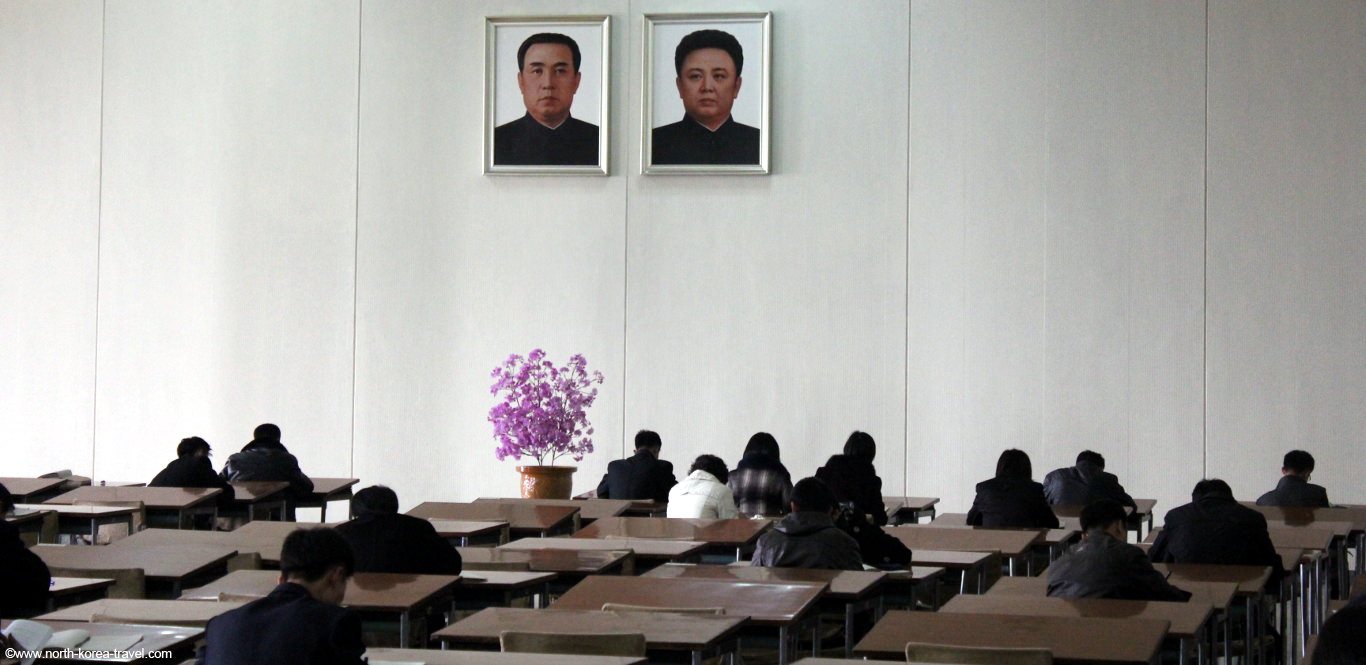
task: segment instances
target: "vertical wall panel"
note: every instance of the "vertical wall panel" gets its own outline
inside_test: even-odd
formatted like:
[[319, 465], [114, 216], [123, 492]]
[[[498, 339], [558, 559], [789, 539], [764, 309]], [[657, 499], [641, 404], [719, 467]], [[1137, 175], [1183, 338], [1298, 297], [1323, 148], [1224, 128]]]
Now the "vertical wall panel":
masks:
[[89, 474], [93, 442], [96, 269], [98, 236], [101, 37], [102, 8], [98, 0], [62, 2], [0, 2], [0, 180], [0, 345], [0, 419], [5, 431], [0, 475], [32, 475], [65, 468]]
[[350, 472], [353, 289], [358, 28], [358, 3], [320, 0], [281, 3], [270, 0], [183, 2], [175, 0], [111, 1], [107, 3], [98, 403], [96, 473], [104, 478], [145, 480], [162, 467], [180, 438], [198, 433], [217, 447], [219, 461], [249, 439], [253, 425], [269, 420], [283, 427], [285, 442], [313, 475], [342, 475]]

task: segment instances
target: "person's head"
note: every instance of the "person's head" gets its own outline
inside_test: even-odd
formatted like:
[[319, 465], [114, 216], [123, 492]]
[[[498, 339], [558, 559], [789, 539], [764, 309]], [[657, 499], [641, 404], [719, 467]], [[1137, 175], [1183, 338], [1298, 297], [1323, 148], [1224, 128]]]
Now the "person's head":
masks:
[[1105, 467], [1105, 459], [1101, 454], [1088, 450], [1084, 450], [1076, 457], [1076, 463], [1080, 464], [1084, 462], [1090, 463], [1103, 470]]
[[741, 72], [744, 60], [742, 47], [734, 36], [721, 30], [707, 29], [690, 33], [681, 40], [675, 51], [676, 86], [688, 117], [714, 131], [728, 119], [742, 84]]
[[181, 440], [177, 447], [177, 457], [206, 457], [210, 455], [211, 449], [210, 445], [204, 439], [197, 437], [189, 437]]
[[642, 429], [636, 433], [634, 441], [636, 451], [646, 450], [650, 452], [654, 457], [658, 458], [662, 447], [662, 440], [657, 432]]
[[780, 459], [780, 451], [778, 443], [772, 435], [766, 432], [756, 432], [749, 440], [744, 450], [744, 455], [749, 455], [753, 453], [757, 453], [766, 455], [775, 459]]
[[1311, 661], [1316, 665], [1357, 665], [1366, 662], [1366, 606], [1358, 606], [1354, 603], [1332, 615], [1323, 625], [1318, 634]]
[[392, 515], [398, 513], [399, 504], [397, 495], [392, 489], [379, 485], [375, 485], [363, 489], [355, 493], [350, 502], [352, 515], [358, 517], [369, 515]]
[[282, 434], [281, 430], [277, 425], [269, 423], [264, 423], [256, 427], [253, 432], [253, 441], [263, 443], [280, 443], [282, 439]]
[[849, 436], [844, 445], [843, 450], [843, 454], [848, 457], [865, 461], [872, 463], [876, 454], [876, 445], [874, 439], [867, 433], [860, 431], [855, 431]]
[[280, 558], [280, 582], [290, 582], [305, 587], [316, 600], [339, 605], [344, 597], [347, 579], [353, 574], [355, 567], [354, 554], [345, 539], [333, 529], [325, 528], [297, 529], [289, 534], [283, 542]]
[[1084, 507], [1080, 516], [1081, 529], [1085, 532], [1100, 531], [1108, 534], [1121, 541], [1127, 540], [1126, 523], [1126, 512], [1124, 506], [1118, 502], [1111, 499], [1103, 499], [1090, 503]]
[[1285, 454], [1283, 461], [1282, 471], [1284, 475], [1293, 475], [1305, 478], [1307, 480], [1311, 475], [1315, 467], [1315, 460], [1311, 454], [1302, 450], [1293, 450]]
[[555, 128], [569, 117], [571, 106], [581, 80], [581, 53], [576, 41], [566, 35], [556, 33], [537, 33], [526, 38], [518, 49], [517, 59], [518, 69], [517, 79], [526, 110], [538, 123]]
[[998, 459], [995, 477], [1001, 479], [1020, 479], [1027, 480], [1032, 478], [1032, 466], [1029, 456], [1024, 451], [1017, 449], [1007, 449], [1001, 453]]
[[1231, 499], [1233, 495], [1231, 488], [1226, 482], [1220, 479], [1214, 478], [1212, 479], [1205, 479], [1197, 482], [1192, 491], [1192, 500], [1197, 501], [1207, 496], [1223, 496]]
[[689, 473], [700, 470], [710, 474], [716, 478], [720, 483], [725, 484], [728, 480], [728, 469], [724, 461], [715, 455], [704, 454], [697, 457], [689, 470]]
[[14, 508], [15, 504], [12, 494], [1, 482], [0, 485], [0, 516], [8, 513]]
[[814, 477], [808, 477], [800, 480], [794, 485], [790, 495], [790, 508], [792, 512], [816, 512], [830, 514], [835, 509], [836, 500], [833, 492], [824, 482]]

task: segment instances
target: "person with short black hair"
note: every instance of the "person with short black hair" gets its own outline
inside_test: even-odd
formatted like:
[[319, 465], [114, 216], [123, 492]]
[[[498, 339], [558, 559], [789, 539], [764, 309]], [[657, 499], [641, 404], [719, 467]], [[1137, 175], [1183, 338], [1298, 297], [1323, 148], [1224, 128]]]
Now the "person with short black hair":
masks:
[[1260, 506], [1306, 507], [1331, 507], [1324, 487], [1310, 482], [1315, 466], [1315, 460], [1311, 454], [1302, 450], [1292, 450], [1285, 454], [1283, 459], [1282, 476], [1275, 489], [1260, 496], [1255, 503]]
[[527, 112], [519, 118], [494, 129], [494, 165], [596, 165], [599, 161], [599, 126], [571, 117], [571, 107], [581, 81], [582, 54], [576, 41], [567, 35], [556, 33], [538, 33], [525, 38], [517, 52], [517, 82]]
[[340, 606], [356, 563], [346, 540], [332, 528], [297, 529], [286, 537], [281, 550], [279, 585], [265, 597], [211, 619], [205, 630], [205, 643], [199, 652], [196, 665], [363, 665], [364, 646], [361, 635], [361, 622], [355, 614]]
[[1313, 665], [1360, 665], [1366, 662], [1366, 595], [1358, 597], [1346, 607], [1338, 611], [1328, 618], [1318, 633], [1312, 655]]
[[1048, 595], [1056, 597], [1077, 597], [1172, 601], [1187, 601], [1192, 594], [1167, 583], [1165, 576], [1155, 570], [1143, 550], [1127, 543], [1126, 516], [1125, 506], [1113, 500], [1105, 499], [1087, 505], [1081, 512], [1082, 542], [1071, 552], [1049, 566]]
[[671, 462], [659, 459], [662, 446], [661, 436], [653, 431], [640, 429], [635, 436], [635, 451], [632, 457], [610, 462], [596, 492], [598, 498], [638, 500], [668, 501], [670, 489], [677, 483]]
[[835, 495], [825, 483], [813, 477], [801, 479], [793, 488], [790, 497], [790, 513], [757, 540], [752, 562], [752, 566], [862, 570], [862, 561], [857, 541], [835, 525], [836, 506]]
[[766, 432], [758, 432], [751, 436], [744, 450], [743, 456], [729, 476], [727, 484], [731, 488], [738, 512], [747, 516], [778, 516], [788, 513], [793, 486], [789, 472], [780, 459], [780, 447], [774, 436]]
[[1191, 502], [1173, 509], [1167, 513], [1164, 525], [1147, 554], [1152, 561], [1159, 562], [1266, 566], [1272, 568], [1273, 574], [1267, 583], [1269, 589], [1277, 589], [1284, 572], [1282, 562], [1269, 536], [1267, 520], [1262, 514], [1237, 502], [1229, 485], [1221, 479], [1208, 479], [1197, 482], [1192, 491]]
[[354, 554], [357, 572], [457, 575], [461, 572], [462, 558], [450, 542], [439, 536], [430, 521], [399, 513], [398, 496], [388, 487], [376, 485], [357, 491], [351, 500], [352, 520], [337, 526], [336, 530], [349, 544]]
[[1056, 469], [1045, 476], [1043, 484], [1046, 498], [1050, 504], [1065, 504], [1084, 505], [1103, 499], [1111, 499], [1130, 507], [1136, 507], [1135, 501], [1124, 489], [1114, 474], [1105, 471], [1106, 464], [1105, 458], [1099, 453], [1087, 449], [1078, 454], [1074, 466]]
[[881, 526], [889, 522], [882, 496], [882, 482], [873, 464], [876, 453], [875, 440], [867, 432], [855, 431], [848, 437], [841, 455], [832, 455], [823, 466], [817, 469], [815, 476], [828, 484], [835, 494], [838, 502], [842, 504], [852, 504], [853, 508], [868, 516], [874, 525]]
[[[12, 618], [33, 615], [45, 611], [51, 582], [50, 571], [40, 557], [27, 548], [15, 526], [7, 521], [0, 519], [0, 617]], [[15, 505], [12, 494], [4, 485], [0, 483], [0, 518], [13, 512]]]
[[255, 428], [252, 441], [245, 445], [240, 452], [232, 454], [225, 464], [220, 476], [227, 481], [284, 481], [290, 484], [288, 494], [294, 502], [308, 497], [313, 492], [313, 482], [301, 471], [298, 461], [281, 442], [281, 430], [277, 425], [266, 423]]
[[713, 455], [705, 454], [697, 457], [689, 471], [689, 475], [670, 490], [666, 516], [672, 518], [728, 519], [738, 517], [732, 493], [726, 484], [729, 474], [726, 464], [722, 459]]
[[652, 164], [758, 165], [760, 155], [760, 129], [734, 121], [731, 111], [741, 89], [744, 60], [743, 48], [734, 36], [722, 30], [706, 29], [690, 33], [681, 40], [675, 50], [676, 86], [686, 114], [681, 121], [653, 128], [651, 138]]
[[193, 436], [181, 440], [177, 447], [177, 459], [171, 462], [150, 481], [149, 487], [219, 488], [221, 491], [217, 498], [217, 502], [220, 507], [230, 506], [235, 498], [235, 492], [230, 483], [215, 472], [209, 458], [211, 454], [211, 447], [203, 438]]
[[1006, 528], [1058, 528], [1060, 523], [1048, 504], [1041, 484], [1032, 480], [1032, 466], [1029, 456], [1023, 450], [1007, 449], [998, 458], [995, 477], [977, 484], [975, 498], [967, 516], [967, 525]]

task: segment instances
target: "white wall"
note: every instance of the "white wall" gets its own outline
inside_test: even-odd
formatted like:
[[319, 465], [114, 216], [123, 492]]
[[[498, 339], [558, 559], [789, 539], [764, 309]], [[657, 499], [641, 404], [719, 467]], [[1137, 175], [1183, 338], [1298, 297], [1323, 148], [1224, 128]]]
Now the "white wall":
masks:
[[[225, 456], [261, 421], [277, 421], [308, 472], [393, 484], [406, 502], [515, 492], [514, 462], [493, 462], [487, 373], [507, 354], [543, 347], [560, 359], [579, 351], [608, 376], [592, 415], [600, 451], [582, 462], [575, 490], [587, 490], [638, 427], [658, 428], [677, 466], [706, 451], [733, 461], [753, 430], [773, 431], [795, 473], [807, 475], [857, 426], [875, 434], [886, 490], [943, 496], [945, 510], [962, 510], [1004, 446], [1030, 451], [1038, 476], [1089, 446], [1102, 451], [1133, 493], [1176, 505], [1200, 475], [1226, 475], [1244, 497], [1272, 484], [1280, 453], [1293, 444], [1313, 449], [1337, 501], [1366, 501], [1366, 491], [1346, 470], [1366, 390], [1360, 176], [1366, 157], [1366, 130], [1349, 110], [1363, 107], [1363, 5], [1346, 0], [1318, 3], [965, 1], [756, 3], [602, 0], [571, 2], [212, 2], [51, 0], [0, 5], [0, 128], [0, 187], [0, 423], [0, 476], [68, 467], [114, 480], [150, 478], [183, 435], [202, 434]], [[641, 15], [654, 12], [774, 10], [773, 175], [672, 177], [638, 175]], [[484, 15], [611, 14], [613, 18], [610, 177], [485, 177], [479, 173]]]

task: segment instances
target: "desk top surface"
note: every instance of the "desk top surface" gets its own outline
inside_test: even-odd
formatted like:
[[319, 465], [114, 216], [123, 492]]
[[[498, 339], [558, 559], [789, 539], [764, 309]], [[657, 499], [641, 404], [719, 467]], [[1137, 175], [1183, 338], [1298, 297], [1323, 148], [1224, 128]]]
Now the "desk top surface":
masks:
[[697, 579], [715, 579], [738, 582], [775, 583], [808, 582], [829, 584], [828, 597], [840, 600], [854, 600], [868, 595], [881, 586], [887, 579], [887, 574], [882, 572], [789, 568], [757, 567], [745, 565], [720, 565], [664, 564], [644, 573], [642, 577]]
[[51, 489], [63, 483], [65, 479], [57, 478], [2, 477], [0, 482], [11, 494], [16, 502], [22, 502], [28, 495], [41, 493]]
[[501, 569], [516, 567], [526, 570], [545, 572], [582, 574], [597, 574], [606, 572], [623, 564], [627, 558], [634, 556], [630, 550], [512, 550], [483, 547], [462, 547], [456, 549], [461, 555], [464, 567], [472, 571], [481, 570], [480, 565], [493, 565]]
[[468, 521], [506, 521], [512, 529], [545, 532], [568, 525], [579, 509], [571, 506], [535, 505], [491, 502], [475, 503], [424, 502], [406, 513], [416, 517]]
[[433, 519], [428, 519], [441, 537], [446, 538], [453, 538], [468, 537], [487, 534], [499, 531], [510, 525], [505, 521], [481, 521]]
[[[419, 606], [453, 589], [461, 581], [458, 576], [379, 573], [356, 573], [348, 582], [343, 604], [354, 609], [378, 611], [406, 611]], [[207, 585], [183, 592], [181, 600], [216, 601], [222, 595], [257, 598], [266, 596], [278, 585], [279, 571], [255, 570], [237, 570]]]
[[575, 538], [596, 538], [611, 537], [667, 539], [703, 542], [715, 546], [737, 547], [751, 544], [773, 524], [768, 520], [732, 519], [699, 519], [644, 517], [611, 517], [597, 520], [575, 534]]
[[855, 655], [886, 658], [904, 654], [905, 644], [910, 641], [954, 645], [1006, 647], [1042, 647], [1053, 652], [1055, 663], [1116, 663], [1147, 664], [1153, 660], [1167, 631], [1168, 622], [1145, 619], [1116, 619], [1106, 618], [912, 612], [895, 610], [888, 612], [854, 648]]
[[1344, 521], [1352, 522], [1354, 531], [1366, 531], [1366, 506], [1337, 506], [1326, 508], [1259, 506], [1252, 502], [1239, 502], [1243, 505], [1258, 511], [1271, 520], [1277, 520], [1292, 526], [1310, 525], [1319, 520], [1335, 522]]
[[111, 579], [70, 577], [51, 577], [50, 593], [54, 596], [62, 596], [82, 593], [112, 586], [116, 580]]
[[1278, 548], [1295, 548], [1313, 550], [1324, 550], [1329, 548], [1333, 540], [1338, 534], [1335, 529], [1316, 526], [1288, 527], [1268, 524], [1268, 533], [1274, 545]]
[[[1199, 581], [1187, 579], [1172, 578], [1173, 585], [1192, 593], [1192, 602], [1207, 603], [1216, 610], [1224, 610], [1230, 605], [1238, 590], [1237, 584], [1230, 582]], [[994, 582], [985, 595], [1011, 595], [1037, 598], [1046, 597], [1048, 582], [1046, 576], [1028, 577], [1024, 575], [1014, 577], [1003, 577]]]
[[642, 606], [691, 608], [696, 607], [724, 607], [727, 616], [750, 617], [751, 622], [760, 625], [784, 625], [793, 623], [811, 609], [828, 588], [827, 582], [752, 582], [709, 579], [607, 576], [589, 576], [559, 597], [550, 607], [557, 609], [599, 610], [605, 602]]
[[589, 656], [525, 653], [508, 653], [484, 651], [438, 651], [430, 649], [406, 649], [373, 647], [366, 650], [366, 656], [370, 665], [382, 665], [386, 663], [400, 663], [407, 665], [643, 665], [647, 662], [645, 658], [611, 656]]
[[552, 538], [524, 538], [499, 546], [502, 550], [524, 550], [560, 549], [588, 551], [601, 550], [630, 550], [635, 552], [638, 558], [665, 558], [669, 559], [692, 555], [706, 548], [708, 544], [703, 542], [638, 538]]
[[360, 479], [352, 478], [309, 478], [313, 483], [313, 490], [312, 495], [316, 497], [322, 498], [341, 493], [357, 484]]
[[1136, 618], [1168, 621], [1170, 634], [1180, 638], [1194, 638], [1214, 611], [1210, 604], [1196, 601], [1188, 602], [1168, 602], [1090, 598], [1060, 598], [1003, 594], [989, 594], [985, 595], [963, 594], [953, 598], [938, 610], [945, 613], [978, 614], [1036, 615], [1066, 617], [1090, 617], [1120, 619]]
[[1008, 530], [1000, 529], [962, 529], [935, 527], [923, 525], [889, 527], [884, 530], [900, 540], [915, 552], [919, 549], [976, 552], [998, 552], [1007, 557], [1019, 556], [1029, 551], [1034, 544], [1043, 542], [1045, 529]]
[[143, 568], [146, 577], [173, 580], [180, 580], [213, 566], [223, 564], [236, 553], [234, 549], [219, 547], [168, 545], [127, 546], [119, 543], [107, 546], [55, 545], [37, 545], [30, 549], [50, 567], [96, 570], [130, 568]]
[[461, 587], [476, 590], [500, 590], [517, 589], [547, 583], [557, 578], [557, 574], [552, 572], [481, 570], [462, 573], [461, 582]]
[[187, 625], [202, 626], [215, 616], [245, 605], [245, 601], [208, 602], [188, 600], [152, 600], [146, 599], [104, 598], [68, 607], [40, 616], [39, 620], [56, 620], [92, 622], [96, 615], [115, 617], [121, 623]]
[[90, 505], [86, 504], [78, 505], [56, 504], [17, 504], [15, 508], [34, 511], [50, 511], [62, 516], [86, 518], [107, 517], [112, 517], [135, 514], [139, 510], [134, 506], [108, 505]]
[[[81, 622], [43, 620], [39, 621], [56, 631], [79, 629], [86, 631], [93, 637], [124, 635], [142, 637], [141, 641], [137, 642], [135, 648], [149, 653], [165, 650], [175, 650], [189, 647], [203, 635], [203, 631], [197, 628], [170, 626], [156, 626], [104, 623], [96, 624]], [[105, 659], [91, 662], [120, 663], [164, 663], [165, 659], [125, 659]], [[10, 621], [5, 619], [0, 625], [7, 627]]]
[[296, 522], [253, 521], [231, 532], [169, 529], [146, 529], [115, 543], [110, 547], [181, 546], [207, 546], [232, 549], [244, 553], [258, 552], [264, 562], [278, 563], [283, 542], [289, 533], [301, 526]]
[[1201, 564], [1185, 563], [1153, 563], [1154, 568], [1169, 575], [1168, 582], [1182, 589], [1184, 581], [1205, 582], [1222, 582], [1235, 584], [1238, 595], [1255, 595], [1260, 593], [1271, 574], [1271, 567], [1261, 566]]
[[222, 490], [215, 488], [136, 487], [92, 486], [80, 487], [47, 500], [44, 504], [71, 504], [81, 501], [141, 501], [148, 509], [181, 510], [214, 500]]
[[238, 481], [230, 483], [234, 490], [234, 503], [254, 503], [284, 499], [283, 493], [289, 488], [289, 483], [282, 481]]
[[3, 517], [4, 521], [17, 525], [27, 524], [31, 522], [38, 522], [42, 521], [46, 513], [53, 512], [51, 507], [42, 505], [26, 504], [17, 504], [14, 513]]
[[449, 643], [464, 644], [497, 644], [499, 632], [506, 630], [514, 630], [568, 633], [639, 632], [645, 635], [648, 649], [693, 650], [713, 645], [735, 634], [746, 621], [745, 617], [690, 615], [652, 612], [605, 612], [593, 610], [502, 608], [484, 609], [460, 621], [445, 627], [434, 633], [433, 638]]
[[633, 507], [637, 502], [629, 500], [599, 499], [567, 499], [563, 500], [547, 499], [481, 497], [475, 500], [475, 503], [502, 503], [506, 504], [575, 507], [579, 509], [581, 519], [586, 521], [604, 518], [621, 516]]
[[960, 551], [948, 550], [924, 549], [913, 549], [913, 564], [946, 568], [954, 570], [963, 570], [986, 564], [991, 560], [1000, 556], [997, 552]]
[[[937, 497], [913, 497], [891, 496], [883, 496], [884, 506], [888, 508], [888, 512], [894, 512], [898, 509], [914, 511], [926, 510], [939, 503], [940, 499]], [[893, 508], [891, 504], [899, 504], [898, 508]]]

